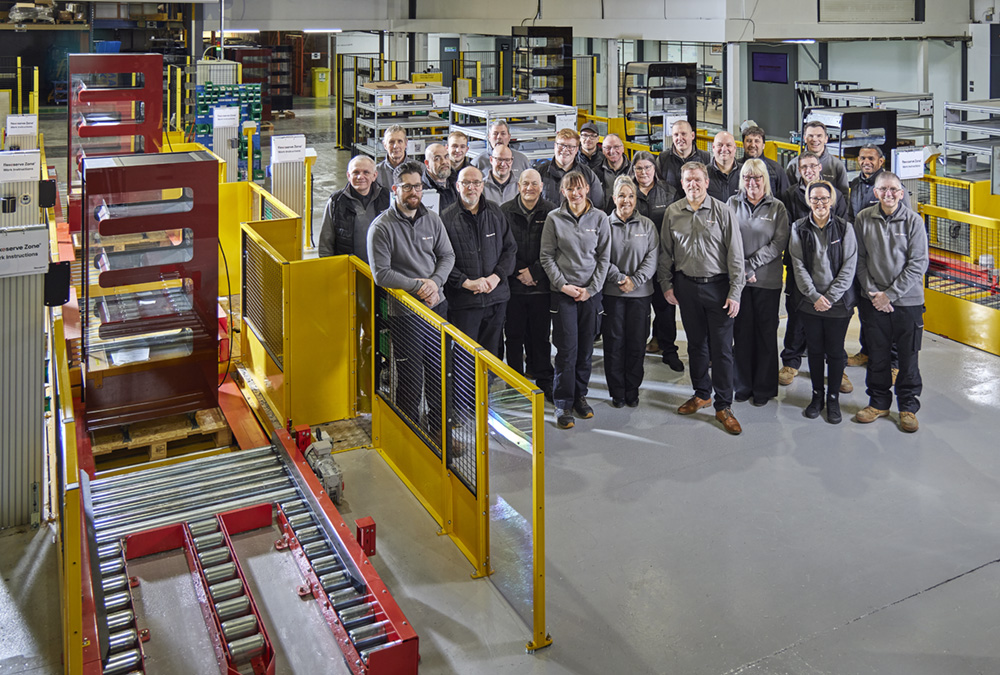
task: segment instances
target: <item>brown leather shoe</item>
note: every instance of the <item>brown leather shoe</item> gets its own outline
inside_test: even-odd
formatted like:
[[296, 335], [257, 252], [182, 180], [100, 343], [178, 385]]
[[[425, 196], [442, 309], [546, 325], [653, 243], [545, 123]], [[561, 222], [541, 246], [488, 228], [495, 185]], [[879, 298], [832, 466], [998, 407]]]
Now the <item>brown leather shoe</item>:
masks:
[[712, 403], [711, 398], [707, 399], [702, 399], [696, 396], [693, 396], [678, 408], [678, 413], [682, 415], [689, 415], [694, 413], [699, 410], [708, 406]]
[[853, 392], [854, 387], [850, 380], [845, 372], [842, 376], [842, 380], [840, 385], [839, 390], [842, 393], [848, 394]]
[[733, 435], [738, 435], [742, 433], [742, 428], [740, 424], [733, 414], [730, 408], [726, 408], [716, 412], [716, 418], [723, 426], [726, 431]]
[[645, 349], [646, 353], [655, 354], [660, 352], [661, 350], [658, 344], [658, 341], [656, 337], [652, 337], [647, 344]]

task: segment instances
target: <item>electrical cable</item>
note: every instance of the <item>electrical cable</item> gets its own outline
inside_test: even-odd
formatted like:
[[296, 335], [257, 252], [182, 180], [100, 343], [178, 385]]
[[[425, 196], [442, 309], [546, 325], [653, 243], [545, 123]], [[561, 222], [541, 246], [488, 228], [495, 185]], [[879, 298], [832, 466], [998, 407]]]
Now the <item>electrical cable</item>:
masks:
[[227, 257], [220, 239], [218, 246], [223, 258], [223, 262], [226, 273], [227, 293], [227, 301], [229, 312], [228, 320], [227, 320], [229, 332], [229, 345], [226, 368], [220, 381], [217, 388], [221, 388], [229, 374], [233, 348], [233, 335], [235, 331], [234, 326], [232, 303], [231, 283]]

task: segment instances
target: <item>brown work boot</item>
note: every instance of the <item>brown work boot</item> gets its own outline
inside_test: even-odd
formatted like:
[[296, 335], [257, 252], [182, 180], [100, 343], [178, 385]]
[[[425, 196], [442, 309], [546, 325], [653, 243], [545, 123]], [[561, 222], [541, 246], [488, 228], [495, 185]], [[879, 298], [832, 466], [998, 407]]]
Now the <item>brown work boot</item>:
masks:
[[645, 351], [651, 354], [659, 353], [661, 350], [656, 337], [652, 337], [646, 346]]
[[852, 367], [867, 367], [870, 358], [865, 354], [860, 352], [847, 358], [847, 366]]
[[891, 382], [894, 387], [899, 371], [899, 369], [897, 368], [891, 368]]
[[881, 417], [887, 417], [889, 414], [889, 410], [881, 410], [869, 405], [862, 409], [856, 414], [855, 418], [858, 423], [867, 424], [874, 422], [877, 419]]
[[733, 414], [730, 408], [726, 408], [716, 412], [716, 418], [727, 432], [733, 435], [738, 435], [742, 432], [742, 428], [740, 424]]
[[702, 399], [696, 396], [693, 396], [678, 408], [678, 413], [682, 415], [689, 415], [694, 413], [699, 410], [708, 406], [712, 403], [711, 398], [707, 399]]
[[785, 366], [780, 369], [778, 379], [778, 383], [783, 386], [787, 386], [791, 384], [794, 378], [798, 374], [798, 369], [789, 366]]
[[854, 388], [845, 371], [842, 377], [842, 380], [839, 389], [840, 393], [845, 393], [845, 394], [853, 392]]
[[900, 412], [900, 427], [902, 431], [910, 433], [916, 432], [918, 430], [919, 426], [915, 413], [903, 411], [905, 412]]

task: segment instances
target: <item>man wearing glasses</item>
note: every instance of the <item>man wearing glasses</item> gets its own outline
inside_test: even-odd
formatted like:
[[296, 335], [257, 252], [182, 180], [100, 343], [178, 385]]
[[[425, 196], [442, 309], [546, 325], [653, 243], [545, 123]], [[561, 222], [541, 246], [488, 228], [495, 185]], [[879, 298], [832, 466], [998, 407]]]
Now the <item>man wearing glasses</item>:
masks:
[[[487, 150], [479, 155], [472, 164], [484, 173], [490, 170], [490, 158], [494, 150], [501, 145], [510, 147], [511, 135], [507, 119], [495, 119], [490, 122], [488, 137]], [[516, 181], [522, 171], [530, 167], [531, 163], [526, 155], [514, 149], [510, 148], [512, 153], [512, 175]]]
[[602, 182], [579, 156], [580, 141], [578, 132], [569, 128], [563, 128], [556, 133], [554, 147], [554, 157], [539, 164], [537, 168], [543, 183], [543, 198], [553, 202], [560, 202], [560, 185], [564, 176], [573, 171], [581, 172], [589, 187], [589, 200], [595, 208], [602, 209], [604, 204], [604, 190]]
[[[617, 134], [608, 134], [605, 138], [601, 148], [604, 157], [604, 161], [600, 168], [595, 170], [603, 182], [605, 195], [612, 195], [614, 183], [618, 176], [626, 175], [632, 170], [632, 164], [625, 155], [624, 144]], [[609, 207], [614, 208], [610, 203]], [[611, 201], [610, 197], [607, 201]]]
[[889, 415], [892, 398], [891, 352], [894, 346], [898, 355], [899, 371], [894, 384], [902, 430], [910, 433], [918, 431], [916, 413], [920, 407], [918, 398], [923, 388], [917, 360], [922, 339], [924, 303], [924, 277], [929, 262], [927, 236], [922, 218], [901, 202], [906, 192], [896, 174], [884, 171], [876, 179], [874, 191], [879, 203], [860, 211], [855, 222], [858, 250], [856, 278], [861, 291], [859, 305], [867, 340], [869, 359], [866, 381], [869, 405], [857, 413], [856, 420], [863, 425]]
[[450, 299], [448, 320], [467, 335], [499, 358], [507, 302], [510, 297], [509, 275], [514, 272], [516, 245], [505, 216], [498, 205], [486, 199], [483, 193], [483, 175], [476, 167], [469, 167], [461, 171], [458, 178], [459, 201], [444, 211], [442, 217], [455, 254], [455, 264], [448, 277], [448, 292]]
[[[790, 386], [797, 374], [806, 351], [805, 331], [798, 313], [796, 302], [793, 298], [795, 281], [790, 254], [785, 250], [784, 263], [786, 268], [785, 281], [785, 304], [787, 315], [787, 320], [782, 351], [780, 355], [782, 366], [779, 372], [778, 383], [783, 386]], [[819, 156], [809, 151], [805, 151], [795, 160], [798, 165], [798, 179], [796, 184], [788, 188], [780, 197], [787, 210], [789, 223], [792, 224], [810, 215], [811, 208], [805, 192], [808, 184], [823, 179], [822, 166]], [[846, 219], [848, 215], [847, 199], [844, 194], [835, 188], [834, 200], [831, 209], [832, 215]], [[845, 371], [840, 388], [841, 393], [850, 393], [854, 389]]]
[[379, 286], [407, 291], [441, 316], [445, 316], [448, 306], [442, 289], [455, 262], [455, 253], [440, 217], [421, 204], [423, 167], [417, 162], [406, 162], [397, 167], [397, 175], [391, 189], [394, 197], [391, 206], [373, 222], [368, 234], [368, 252], [374, 281]]
[[604, 163], [604, 156], [602, 152], [602, 145], [599, 141], [599, 130], [595, 123], [591, 122], [586, 122], [580, 129], [580, 155], [581, 161], [587, 165], [590, 169], [596, 173], [600, 173], [600, 169]]
[[443, 144], [434, 143], [427, 146], [425, 153], [423, 183], [424, 192], [433, 191], [437, 193], [439, 199], [438, 206], [438, 214], [442, 213], [448, 207], [457, 201], [457, 194], [455, 186], [455, 176], [452, 172], [447, 149]]
[[698, 149], [695, 144], [696, 134], [690, 123], [685, 120], [676, 120], [671, 127], [671, 147], [661, 152], [657, 157], [657, 166], [659, 174], [663, 180], [674, 186], [678, 198], [683, 196], [681, 181], [681, 167], [688, 162], [698, 162], [706, 165], [710, 164], [712, 158], [709, 153]]
[[490, 159], [491, 169], [485, 177], [483, 193], [487, 199], [496, 204], [500, 205], [512, 199], [518, 194], [517, 181], [513, 176], [511, 171], [513, 159], [511, 149], [505, 146], [498, 146], [494, 151]]
[[386, 152], [386, 158], [377, 164], [377, 183], [387, 188], [393, 185], [395, 177], [395, 169], [406, 161], [407, 139], [405, 128], [396, 123], [386, 128], [382, 141], [382, 145]]

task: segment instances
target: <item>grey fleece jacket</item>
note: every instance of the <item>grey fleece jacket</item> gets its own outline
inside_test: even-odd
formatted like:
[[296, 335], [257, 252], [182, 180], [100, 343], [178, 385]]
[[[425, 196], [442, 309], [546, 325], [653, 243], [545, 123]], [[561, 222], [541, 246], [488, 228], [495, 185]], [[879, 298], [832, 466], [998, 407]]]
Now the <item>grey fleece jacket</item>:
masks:
[[552, 292], [561, 292], [562, 285], [571, 284], [585, 288], [592, 297], [602, 291], [610, 262], [610, 227], [607, 215], [590, 204], [588, 210], [578, 218], [569, 210], [568, 204], [564, 202], [559, 208], [549, 213], [542, 231], [540, 251], [540, 262], [549, 280]]
[[738, 195], [731, 197], [727, 204], [735, 213], [743, 243], [745, 273], [747, 278], [756, 276], [756, 283], [746, 285], [753, 288], [782, 289], [782, 260], [790, 234], [787, 212], [783, 203], [772, 195], [765, 195], [755, 208], [747, 198], [745, 192], [741, 191]]
[[413, 294], [421, 288], [420, 278], [431, 279], [439, 288], [443, 296], [444, 285], [455, 263], [455, 254], [445, 228], [439, 216], [420, 204], [413, 222], [399, 211], [397, 202], [393, 201], [390, 207], [373, 221], [368, 233], [368, 249], [371, 269], [375, 283], [381, 287], [401, 289]]
[[[653, 279], [656, 273], [659, 244], [657, 229], [650, 219], [636, 212], [627, 221], [623, 221], [615, 211], [610, 217], [611, 241], [610, 265], [603, 291], [604, 295], [631, 298], [645, 297], [653, 294]], [[624, 281], [629, 277], [636, 286], [632, 292], [624, 294], [618, 284]]]
[[922, 218], [901, 202], [892, 214], [886, 217], [879, 204], [862, 210], [855, 219], [855, 231], [858, 251], [856, 277], [863, 295], [870, 300], [870, 293], [884, 291], [892, 304], [903, 306], [918, 306], [924, 303], [924, 277], [929, 261], [927, 236]]

